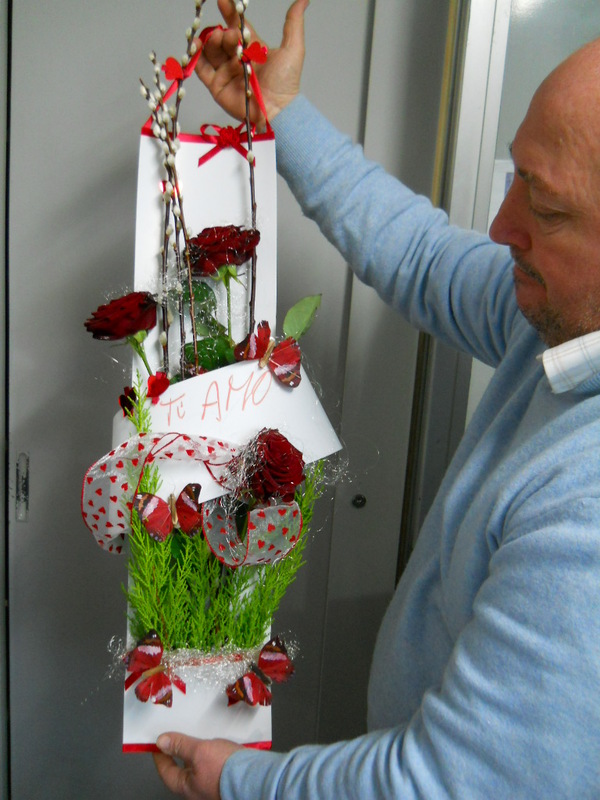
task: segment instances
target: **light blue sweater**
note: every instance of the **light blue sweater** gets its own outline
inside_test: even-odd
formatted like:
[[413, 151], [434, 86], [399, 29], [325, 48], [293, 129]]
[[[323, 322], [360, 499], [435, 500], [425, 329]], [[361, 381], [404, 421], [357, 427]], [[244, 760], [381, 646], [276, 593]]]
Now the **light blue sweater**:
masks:
[[485, 237], [449, 227], [446, 216], [365, 159], [361, 150], [334, 129], [301, 97], [275, 119], [278, 166], [305, 211], [340, 250], [359, 277], [420, 328], [498, 368], [466, 432], [423, 527], [414, 552], [382, 624], [374, 656], [369, 691], [369, 734], [343, 744], [301, 747], [289, 754], [241, 752], [227, 760], [220, 783], [223, 798], [372, 800], [378, 798], [485, 800], [599, 800], [600, 788], [600, 375], [568, 393], [553, 394], [537, 356], [545, 347], [516, 308], [509, 253]]

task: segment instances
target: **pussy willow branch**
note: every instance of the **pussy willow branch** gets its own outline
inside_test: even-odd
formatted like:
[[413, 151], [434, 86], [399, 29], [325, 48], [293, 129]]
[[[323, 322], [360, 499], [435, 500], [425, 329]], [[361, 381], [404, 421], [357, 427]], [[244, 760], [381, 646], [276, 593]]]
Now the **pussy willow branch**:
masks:
[[169, 239], [168, 231], [170, 212], [170, 204], [165, 204], [165, 211], [163, 233], [163, 240], [161, 264], [161, 311], [163, 331], [165, 335], [165, 339], [162, 344], [163, 354], [163, 369], [166, 375], [169, 376], [169, 349], [168, 340], [169, 334], [168, 301], [167, 272]]
[[[242, 60], [245, 94], [245, 116], [248, 145], [248, 152], [253, 155], [248, 158], [251, 202], [251, 227], [255, 230], [257, 225], [254, 162], [252, 147], [252, 133], [250, 117], [250, 103], [252, 94], [249, 79], [249, 72], [252, 67], [248, 61]], [[256, 286], [256, 267], [257, 259], [255, 246], [252, 253], [251, 266], [248, 333], [252, 333], [254, 328], [255, 320]], [[244, 48], [245, 13], [240, 13], [240, 31], [242, 42]]]
[[[194, 355], [195, 375], [199, 368], [198, 345], [195, 312], [195, 306], [191, 265], [189, 250], [189, 237], [184, 214], [183, 204], [177, 172], [174, 159], [170, 167], [173, 174], [173, 184], [175, 188], [175, 196], [179, 211], [179, 219], [185, 242], [184, 253], [185, 264], [190, 301], [190, 314]], [[199, 27], [200, 17], [205, 0], [195, 0], [196, 15], [193, 26], [186, 33], [187, 40], [186, 59], [191, 59], [195, 54], [199, 43], [194, 40], [194, 34]], [[177, 84], [176, 100], [172, 120], [171, 140], [175, 142], [178, 132], [178, 118], [183, 92], [183, 80], [179, 80]], [[181, 373], [184, 378], [184, 360], [185, 337], [183, 324], [181, 324], [182, 337], [181, 344]], [[183, 314], [180, 307], [180, 320]]]
[[[190, 298], [190, 312], [196, 373], [199, 367], [193, 288], [189, 252], [189, 239], [184, 216], [181, 192], [175, 162], [177, 148], [178, 124], [179, 111], [184, 93], [183, 80], [178, 80], [175, 104], [170, 110], [163, 100], [164, 90], [160, 81], [160, 70], [157, 63], [156, 54], [152, 52], [151, 59], [155, 69], [154, 83], [157, 89], [157, 99], [151, 108], [153, 123], [158, 126], [165, 156], [164, 165], [168, 180], [174, 188], [173, 194], [165, 200], [165, 214], [161, 268], [162, 322], [165, 339], [162, 343], [164, 371], [169, 374], [169, 332], [167, 278], [169, 236], [167, 232], [171, 212], [174, 219], [174, 248], [177, 267], [178, 284], [182, 282], [182, 263], [179, 242], [179, 229], [183, 231], [185, 245], [184, 254]], [[183, 61], [185, 66], [194, 55], [199, 44], [193, 37], [200, 26], [200, 17], [205, 0], [195, 0], [196, 15], [191, 28], [186, 31], [187, 45]], [[183, 321], [183, 302], [180, 294], [179, 305], [181, 352], [181, 369], [182, 377], [184, 372], [185, 328]], [[150, 101], [152, 96], [142, 80], [141, 82], [146, 99]], [[170, 130], [168, 123], [169, 118], [171, 122]]]

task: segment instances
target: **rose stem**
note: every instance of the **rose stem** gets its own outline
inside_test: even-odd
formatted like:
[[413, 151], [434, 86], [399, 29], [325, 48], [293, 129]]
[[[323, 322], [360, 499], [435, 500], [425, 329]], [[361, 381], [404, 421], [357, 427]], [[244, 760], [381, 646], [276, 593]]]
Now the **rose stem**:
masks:
[[165, 213], [162, 254], [161, 271], [162, 295], [161, 299], [162, 317], [162, 324], [165, 335], [165, 340], [162, 347], [163, 351], [163, 366], [165, 374], [169, 375], [169, 348], [168, 341], [169, 333], [168, 310], [167, 272], [169, 237], [167, 232], [170, 214], [170, 203], [165, 206]]
[[138, 355], [144, 364], [147, 370], [149, 375], [152, 376], [153, 374], [152, 370], [147, 360], [145, 349], [143, 343], [138, 341], [134, 336], [128, 336], [127, 340], [134, 350]]
[[227, 311], [228, 333], [229, 340], [232, 341], [232, 332], [231, 309], [231, 292], [230, 283], [231, 277], [228, 273], [225, 279], [225, 283], [227, 302]]
[[[180, 336], [180, 372], [183, 379], [185, 367], [185, 318], [184, 314], [182, 290], [178, 293], [178, 309]], [[181, 260], [178, 243], [179, 231], [178, 224], [176, 224], [176, 230], [177, 244], [174, 240], [173, 246], [176, 263], [176, 270], [178, 285], [181, 286], [182, 276], [182, 269]]]

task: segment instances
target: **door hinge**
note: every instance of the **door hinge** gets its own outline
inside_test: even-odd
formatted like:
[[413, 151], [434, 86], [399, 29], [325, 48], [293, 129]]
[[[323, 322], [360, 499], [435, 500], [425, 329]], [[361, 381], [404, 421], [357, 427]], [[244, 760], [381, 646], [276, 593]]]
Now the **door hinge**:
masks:
[[29, 455], [26, 453], [21, 453], [18, 457], [16, 467], [16, 485], [15, 508], [15, 514], [16, 520], [22, 522], [27, 521], [28, 517], [29, 501]]

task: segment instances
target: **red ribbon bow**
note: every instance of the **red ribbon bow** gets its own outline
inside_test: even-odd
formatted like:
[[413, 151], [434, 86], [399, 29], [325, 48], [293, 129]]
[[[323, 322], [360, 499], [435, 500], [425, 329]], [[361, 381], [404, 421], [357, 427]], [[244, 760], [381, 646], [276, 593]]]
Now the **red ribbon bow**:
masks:
[[[265, 45], [261, 45], [258, 41], [254, 41], [243, 50], [241, 56], [241, 61], [248, 64], [255, 63], [265, 63], [267, 59], [268, 49]], [[249, 82], [260, 109], [265, 119], [267, 131], [271, 131], [271, 127], [268, 118], [259, 83], [255, 73], [254, 69], [249, 69]]]
[[[209, 143], [213, 143], [215, 146], [201, 157], [198, 162], [198, 166], [201, 166], [222, 150], [230, 147], [236, 150], [242, 157], [246, 158], [248, 154], [248, 150], [242, 145], [242, 141], [248, 142], [248, 138], [247, 131], [244, 135], [244, 122], [234, 129], [232, 126], [221, 127], [217, 125], [205, 124], [200, 127], [200, 137], [202, 141]], [[214, 134], [208, 133], [209, 129], [215, 130]]]
[[[166, 78], [172, 82], [163, 95], [163, 103], [169, 98], [180, 83], [189, 77], [194, 70], [203, 48], [215, 29], [225, 30], [220, 24], [203, 30], [196, 41], [196, 52], [186, 65], [182, 66], [176, 59], [169, 57], [162, 68]], [[256, 63], [266, 63], [268, 48], [255, 41], [242, 50], [241, 59], [245, 64]], [[249, 69], [249, 81], [257, 102], [266, 122], [267, 132], [272, 132], [264, 104], [260, 87], [254, 69]], [[152, 118], [150, 116], [142, 128], [142, 132], [150, 135], [152, 128]]]

